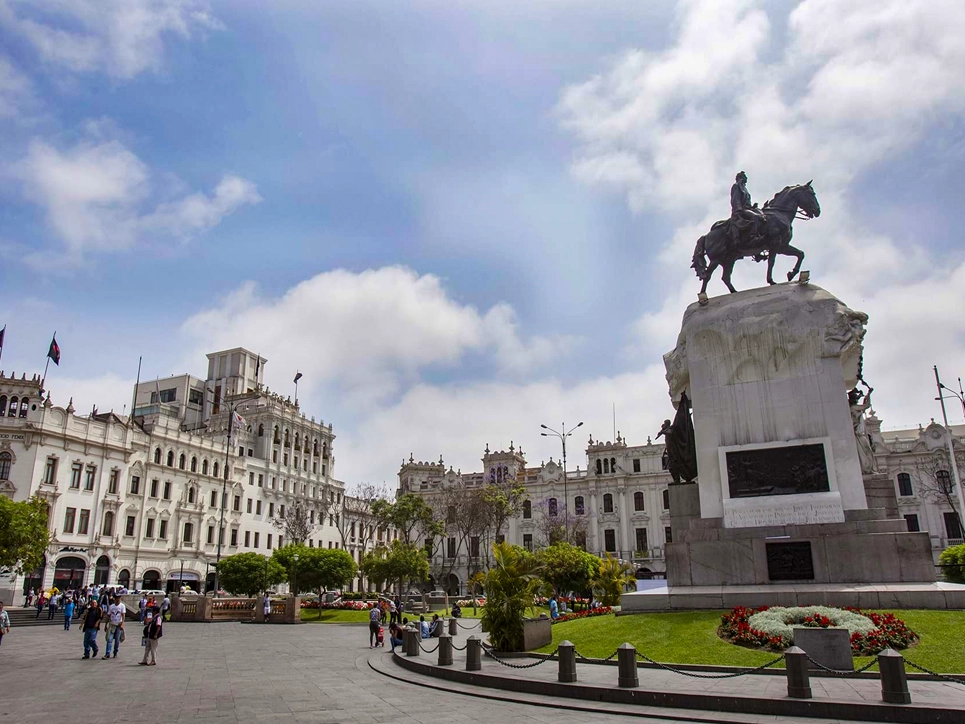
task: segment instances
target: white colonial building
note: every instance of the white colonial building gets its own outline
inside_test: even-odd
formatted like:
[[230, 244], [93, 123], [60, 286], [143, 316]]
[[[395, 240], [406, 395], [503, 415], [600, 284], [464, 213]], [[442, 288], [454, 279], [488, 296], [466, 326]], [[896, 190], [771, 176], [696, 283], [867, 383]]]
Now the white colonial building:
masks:
[[277, 524], [294, 504], [301, 503], [308, 511], [314, 529], [306, 545], [348, 549], [359, 562], [365, 550], [390, 531], [376, 531], [363, 506], [350, 506], [355, 518], [342, 520], [345, 498], [344, 484], [334, 477], [333, 426], [302, 413], [297, 404], [264, 388], [259, 379], [267, 360], [240, 348], [209, 354], [206, 379], [184, 375], [141, 383], [135, 391], [134, 420], [111, 413], [77, 414], [72, 405], [57, 407], [42, 392], [39, 377], [0, 376], [0, 493], [19, 501], [37, 495], [49, 502], [52, 540], [43, 564], [33, 572], [0, 580], [0, 596], [9, 603], [26, 590], [98, 583], [165, 589], [184, 584], [196, 589], [213, 586], [215, 561], [221, 556], [252, 550], [267, 555], [288, 541]]

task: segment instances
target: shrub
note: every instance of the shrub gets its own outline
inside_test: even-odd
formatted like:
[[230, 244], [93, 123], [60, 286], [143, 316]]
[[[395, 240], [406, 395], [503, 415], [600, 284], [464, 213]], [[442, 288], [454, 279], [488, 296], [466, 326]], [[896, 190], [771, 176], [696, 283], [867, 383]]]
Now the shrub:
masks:
[[494, 566], [486, 573], [485, 586], [487, 598], [482, 617], [483, 628], [488, 631], [490, 640], [495, 650], [505, 652], [522, 650], [523, 640], [523, 617], [527, 609], [534, 608], [534, 599], [541, 585], [538, 575], [539, 565], [536, 558], [525, 551], [505, 543], [493, 543]]
[[959, 583], [965, 583], [965, 543], [947, 548], [940, 554], [939, 561], [945, 579], [950, 582]]

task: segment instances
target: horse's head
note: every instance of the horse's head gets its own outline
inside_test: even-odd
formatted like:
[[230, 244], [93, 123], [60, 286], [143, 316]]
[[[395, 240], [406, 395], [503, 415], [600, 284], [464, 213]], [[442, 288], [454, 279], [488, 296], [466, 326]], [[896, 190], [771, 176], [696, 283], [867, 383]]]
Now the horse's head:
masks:
[[808, 218], [814, 218], [820, 216], [821, 211], [820, 206], [810, 180], [807, 184], [786, 187], [776, 194], [774, 198], [765, 204], [764, 208], [793, 214], [799, 207]]
[[806, 184], [797, 188], [801, 190], [796, 200], [797, 204], [809, 218], [814, 218], [819, 217], [821, 212], [820, 205], [812, 185], [812, 179]]

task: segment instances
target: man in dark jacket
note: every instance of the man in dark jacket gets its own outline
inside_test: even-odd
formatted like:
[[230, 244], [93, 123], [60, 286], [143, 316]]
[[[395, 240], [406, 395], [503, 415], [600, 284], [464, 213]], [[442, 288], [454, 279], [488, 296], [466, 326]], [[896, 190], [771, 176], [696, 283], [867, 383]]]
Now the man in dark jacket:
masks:
[[102, 618], [102, 611], [96, 599], [92, 599], [83, 619], [84, 647], [84, 654], [82, 658], [86, 659], [91, 658], [91, 651], [95, 659], [98, 655], [97, 636]]
[[162, 636], [162, 617], [151, 610], [148, 610], [145, 615], [145, 626], [143, 627], [144, 647], [144, 655], [139, 665], [156, 665], [156, 654], [159, 640]]

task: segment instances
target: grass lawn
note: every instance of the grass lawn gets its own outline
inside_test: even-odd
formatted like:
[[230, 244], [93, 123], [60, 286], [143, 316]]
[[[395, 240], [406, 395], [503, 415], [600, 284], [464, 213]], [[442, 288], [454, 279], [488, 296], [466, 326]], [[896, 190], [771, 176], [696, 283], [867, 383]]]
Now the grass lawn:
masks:
[[[466, 619], [481, 619], [483, 612], [483, 607], [479, 606], [474, 616], [472, 607], [468, 607], [462, 608], [461, 618]], [[527, 610], [526, 615], [532, 617], [537, 617], [541, 614], [549, 615], [549, 609], [545, 607], [538, 607], [534, 610]], [[427, 620], [431, 620], [431, 614], [436, 613], [447, 618], [451, 615], [449, 609], [446, 609], [433, 612], [427, 615]], [[407, 616], [411, 616], [411, 614], [403, 614]], [[418, 618], [418, 614], [415, 614], [416, 618]]]
[[[607, 657], [623, 642], [630, 642], [642, 653], [660, 662], [755, 667], [776, 657], [775, 653], [748, 649], [725, 642], [716, 634], [723, 612], [719, 611], [688, 611], [684, 612], [595, 617], [553, 625], [553, 643], [539, 651], [551, 653], [562, 640], [572, 641], [580, 653], [589, 657]], [[962, 635], [965, 631], [965, 611], [906, 610], [893, 612], [920, 636], [920, 644], [902, 652], [907, 658], [924, 667], [944, 673], [965, 673], [965, 647], [962, 643]], [[871, 659], [863, 657], [854, 659], [856, 668], [865, 664]]]
[[342, 609], [303, 609], [301, 612], [301, 620], [304, 622], [321, 623], [367, 623], [369, 620], [369, 613], [366, 609], [361, 611]]

